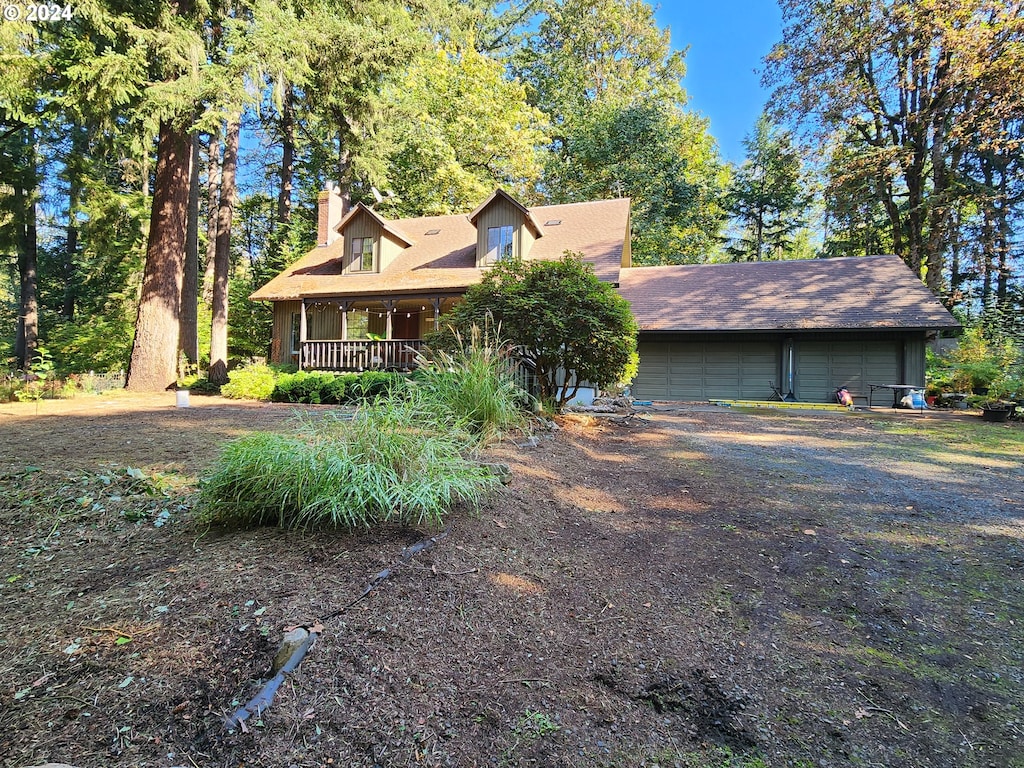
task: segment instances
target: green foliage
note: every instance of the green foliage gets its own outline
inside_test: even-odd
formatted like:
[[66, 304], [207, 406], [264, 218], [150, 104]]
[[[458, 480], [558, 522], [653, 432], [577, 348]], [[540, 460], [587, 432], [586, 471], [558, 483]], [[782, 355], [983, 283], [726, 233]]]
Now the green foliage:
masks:
[[1024, 348], [1008, 336], [996, 341], [987, 338], [984, 329], [976, 326], [965, 330], [956, 347], [942, 357], [928, 356], [928, 379], [957, 393], [969, 393], [976, 390], [987, 390], [987, 397], [997, 399], [1015, 399], [1024, 397]]
[[642, 97], [670, 104], [683, 104], [687, 97], [679, 84], [685, 72], [684, 52], [671, 50], [669, 30], [659, 28], [651, 5], [643, 0], [562, 0], [545, 3], [543, 15], [536, 29], [513, 59], [513, 69], [534, 90], [536, 104], [551, 117], [555, 126], [566, 126], [588, 111], [590, 105], [597, 101], [625, 107]]
[[368, 371], [358, 374], [337, 374], [322, 372], [299, 371], [295, 373], [280, 375], [270, 397], [273, 402], [284, 402], [318, 404], [352, 404], [369, 401], [390, 395], [392, 391], [400, 388], [405, 378], [403, 374], [378, 371]]
[[275, 402], [284, 402], [318, 404], [338, 404], [344, 396], [345, 382], [340, 376], [329, 373], [299, 371], [293, 374], [286, 374], [278, 379], [271, 395], [271, 400]]
[[524, 425], [522, 393], [512, 379], [507, 348], [488, 348], [476, 336], [468, 351], [438, 355], [416, 372], [415, 381], [407, 384], [401, 375], [378, 372], [341, 376], [301, 373], [281, 377], [280, 382], [289, 382], [289, 395], [346, 401], [359, 398], [369, 403], [352, 415], [327, 413], [295, 436], [257, 433], [229, 444], [201, 489], [208, 520], [219, 523], [270, 524], [286, 527], [330, 525], [347, 528], [391, 522], [440, 524], [448, 510], [457, 502], [477, 503], [499, 480], [470, 456], [474, 448], [499, 432]]
[[517, 353], [533, 370], [539, 383], [541, 398], [560, 407], [574, 396], [579, 386], [586, 382], [599, 386], [621, 382], [635, 356], [637, 327], [628, 303], [609, 284], [601, 282], [578, 254], [566, 254], [561, 260], [524, 262], [520, 258], [499, 262], [486, 273], [482, 282], [468, 290], [463, 301], [447, 316], [448, 324], [442, 331], [428, 335], [427, 344], [435, 349], [458, 350], [474, 325], [482, 327], [493, 321], [500, 327], [503, 337], [516, 347]]
[[230, 443], [217, 462], [211, 476], [203, 483], [201, 497], [211, 523], [270, 524], [286, 527], [331, 526], [349, 528], [387, 523], [440, 524], [452, 505], [461, 502], [478, 503], [486, 491], [495, 485], [498, 479], [478, 463], [465, 456], [470, 444], [461, 432], [427, 430], [415, 404], [396, 399], [362, 408], [353, 419], [343, 420], [327, 416], [299, 436], [257, 433]]
[[530, 398], [516, 381], [516, 361], [511, 347], [496, 338], [490, 339], [474, 325], [468, 346], [458, 337], [459, 348], [453, 352], [434, 350], [425, 357], [409, 383], [410, 397], [421, 403], [430, 403], [450, 420], [455, 429], [467, 431], [487, 440], [510, 430], [520, 429], [525, 425], [524, 410]]
[[221, 386], [220, 391], [223, 396], [232, 399], [241, 399], [269, 401], [276, 385], [277, 374], [268, 364], [253, 364], [232, 370], [229, 374], [229, 382]]
[[13, 392], [14, 398], [20, 401], [36, 401], [47, 396], [54, 397], [56, 392], [55, 368], [49, 350], [42, 345], [38, 346], [24, 381], [24, 385]]
[[528, 104], [523, 84], [507, 78], [500, 63], [470, 48], [444, 48], [422, 55], [406, 76], [389, 91], [394, 116], [379, 137], [389, 143], [387, 189], [395, 194], [381, 203], [380, 208], [391, 216], [441, 215], [471, 210], [498, 185], [519, 196], [528, 196], [542, 171], [538, 148], [546, 142], [544, 114]]
[[796, 235], [806, 224], [811, 197], [806, 190], [801, 158], [790, 134], [777, 128], [765, 113], [758, 120], [753, 134], [745, 138], [746, 158], [733, 175], [727, 199], [727, 205], [738, 230], [727, 250], [738, 260], [761, 260], [786, 258], [793, 252]]
[[58, 324], [47, 332], [48, 347], [52, 349], [60, 370], [65, 373], [80, 373], [90, 371], [106, 373], [124, 370], [127, 366], [131, 350], [132, 324], [124, 315], [116, 314], [112, 317], [93, 317], [87, 322], [74, 321]]
[[203, 395], [217, 395], [221, 394], [221, 385], [209, 381], [208, 377], [196, 375], [185, 377], [178, 382], [178, 386], [182, 388], [187, 388], [191, 393]]
[[627, 105], [596, 104], [584, 115], [578, 116], [567, 130], [561, 147], [549, 156], [545, 186], [553, 202], [568, 202], [629, 196], [632, 203], [632, 254], [636, 264], [693, 263], [706, 260], [719, 246], [719, 233], [725, 220], [721, 203], [727, 172], [720, 162], [712, 138], [707, 132], [707, 121], [671, 105], [648, 100]]

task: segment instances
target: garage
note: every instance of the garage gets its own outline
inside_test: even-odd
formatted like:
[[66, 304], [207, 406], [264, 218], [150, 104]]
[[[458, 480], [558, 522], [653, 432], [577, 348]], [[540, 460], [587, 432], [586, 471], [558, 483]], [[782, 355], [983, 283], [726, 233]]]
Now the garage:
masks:
[[639, 372], [632, 391], [643, 400], [770, 400], [772, 381], [782, 392], [804, 403], [833, 403], [836, 389], [845, 386], [855, 397], [868, 399], [870, 383], [924, 386], [926, 339], [958, 327], [954, 318], [896, 255], [847, 258], [621, 268], [619, 291], [629, 302], [638, 324]]
[[838, 387], [846, 387], [852, 394], [867, 395], [869, 383], [901, 383], [903, 379], [902, 373], [903, 345], [897, 340], [849, 341], [811, 341], [801, 340], [794, 347], [794, 386], [797, 399], [806, 402], [829, 402]]
[[769, 382], [779, 382], [780, 344], [772, 341], [683, 341], [677, 342], [645, 341], [641, 339], [639, 346], [640, 367], [633, 386], [634, 396], [642, 399], [691, 401], [715, 399], [766, 399], [771, 393]]

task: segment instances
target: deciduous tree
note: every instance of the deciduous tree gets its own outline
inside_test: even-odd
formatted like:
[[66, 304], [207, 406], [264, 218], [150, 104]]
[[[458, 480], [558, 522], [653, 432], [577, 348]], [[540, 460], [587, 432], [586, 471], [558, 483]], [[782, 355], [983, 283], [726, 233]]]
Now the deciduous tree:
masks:
[[584, 381], [600, 387], [630, 378], [635, 372], [637, 326], [627, 301], [617, 294], [611, 285], [598, 280], [591, 266], [583, 261], [580, 254], [567, 253], [560, 261], [525, 261], [518, 259], [500, 261], [486, 273], [482, 282], [468, 290], [463, 301], [445, 317], [447, 328], [427, 340], [429, 344], [452, 345], [455, 331], [468, 340], [472, 325], [482, 327], [491, 321], [499, 326], [502, 337], [514, 344], [536, 374], [542, 398], [560, 407], [573, 398]]

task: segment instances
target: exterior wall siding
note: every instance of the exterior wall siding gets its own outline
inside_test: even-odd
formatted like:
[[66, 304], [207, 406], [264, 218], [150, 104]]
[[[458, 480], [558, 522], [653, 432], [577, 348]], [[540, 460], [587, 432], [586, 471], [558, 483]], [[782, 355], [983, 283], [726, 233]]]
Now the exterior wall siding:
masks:
[[803, 402], [831, 402], [837, 387], [846, 386], [853, 395], [867, 397], [870, 383], [924, 384], [924, 332], [875, 331], [871, 332], [827, 332], [776, 334], [642, 334], [639, 346], [640, 369], [633, 387], [635, 396], [644, 399], [693, 400], [728, 398], [763, 400], [771, 396], [770, 381], [787, 392], [786, 361], [787, 339], [793, 339], [794, 375], [794, 395]]
[[292, 315], [301, 312], [301, 301], [280, 301], [274, 303], [274, 313], [270, 361], [279, 364], [286, 364], [294, 362], [289, 345], [292, 323]]
[[499, 198], [479, 214], [476, 220], [477, 234], [477, 266], [485, 266], [487, 262], [487, 249], [488, 229], [492, 227], [513, 226], [513, 254], [524, 254], [523, 247], [522, 233], [524, 229], [525, 219], [521, 211], [508, 202]]

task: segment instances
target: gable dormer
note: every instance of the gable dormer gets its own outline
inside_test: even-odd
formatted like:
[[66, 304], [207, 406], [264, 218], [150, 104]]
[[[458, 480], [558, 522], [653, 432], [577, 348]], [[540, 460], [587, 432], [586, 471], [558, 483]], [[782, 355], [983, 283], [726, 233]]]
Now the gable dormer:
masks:
[[543, 236], [543, 232], [530, 210], [499, 188], [468, 217], [477, 230], [476, 266], [482, 268], [501, 260], [518, 257], [527, 259], [533, 242]]
[[412, 240], [394, 225], [360, 202], [341, 220], [336, 229], [343, 242], [342, 271], [345, 274], [359, 274], [378, 273], [386, 269], [403, 250], [413, 244]]

